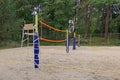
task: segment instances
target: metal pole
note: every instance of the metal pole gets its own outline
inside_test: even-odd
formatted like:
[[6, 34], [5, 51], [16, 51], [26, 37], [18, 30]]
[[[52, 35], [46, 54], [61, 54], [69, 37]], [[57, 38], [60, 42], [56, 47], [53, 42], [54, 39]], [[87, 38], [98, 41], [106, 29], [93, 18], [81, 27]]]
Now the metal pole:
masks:
[[74, 31], [73, 43], [73, 50], [76, 50], [76, 36]]
[[66, 32], [66, 52], [69, 53], [69, 34], [67, 29]]
[[78, 47], [80, 47], [80, 35], [78, 35]]
[[39, 68], [39, 40], [38, 27], [38, 14], [36, 10], [35, 13], [35, 29], [34, 42], [34, 68]]

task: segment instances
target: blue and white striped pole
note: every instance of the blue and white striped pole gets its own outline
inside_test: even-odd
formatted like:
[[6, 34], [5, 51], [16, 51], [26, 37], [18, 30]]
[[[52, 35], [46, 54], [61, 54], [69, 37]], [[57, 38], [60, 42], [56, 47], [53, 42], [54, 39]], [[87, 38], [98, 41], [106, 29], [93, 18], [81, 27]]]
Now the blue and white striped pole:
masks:
[[76, 38], [75, 33], [74, 31], [73, 43], [73, 50], [76, 50]]
[[34, 67], [37, 68], [39, 67], [39, 38], [37, 34], [35, 34], [34, 39]]
[[38, 27], [38, 14], [36, 10], [35, 13], [35, 29], [34, 42], [34, 68], [39, 68], [39, 40]]

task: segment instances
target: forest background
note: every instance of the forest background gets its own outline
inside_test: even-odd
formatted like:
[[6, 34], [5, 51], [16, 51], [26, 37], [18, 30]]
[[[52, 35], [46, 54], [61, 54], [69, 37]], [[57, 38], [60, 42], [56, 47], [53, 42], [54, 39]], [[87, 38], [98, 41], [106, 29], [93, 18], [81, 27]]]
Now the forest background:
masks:
[[[20, 46], [22, 33], [22, 28], [24, 24], [24, 22], [27, 23], [34, 23], [34, 17], [32, 14], [34, 6], [39, 5], [41, 6], [41, 11], [39, 14], [39, 20], [41, 20], [54, 27], [60, 29], [68, 29], [69, 23], [68, 23], [70, 19], [74, 17], [76, 18], [75, 27], [76, 33], [81, 35], [81, 45], [103, 45], [108, 46], [106, 45], [113, 46], [119, 46], [120, 44], [120, 0], [0, 0], [0, 47], [16, 47]], [[46, 35], [53, 39], [56, 38], [60, 39], [62, 37], [58, 36], [62, 34], [61, 33], [55, 34], [58, 32], [54, 32], [50, 35]], [[48, 34], [52, 31], [49, 29], [45, 29], [43, 36], [47, 36], [45, 35]], [[51, 43], [42, 42], [44, 46], [45, 45], [51, 45]], [[53, 44], [56, 45], [58, 44]]]

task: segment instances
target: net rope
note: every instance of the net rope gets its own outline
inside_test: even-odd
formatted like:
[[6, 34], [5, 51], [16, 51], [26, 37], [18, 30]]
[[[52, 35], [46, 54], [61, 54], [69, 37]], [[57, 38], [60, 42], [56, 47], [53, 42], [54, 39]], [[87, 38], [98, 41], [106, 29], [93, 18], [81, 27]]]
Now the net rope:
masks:
[[[54, 27], [49, 25], [46, 23], [42, 21], [39, 21], [41, 25], [42, 27], [42, 25], [47, 28], [54, 30], [54, 31], [66, 33], [66, 30], [62, 30], [55, 28]], [[41, 36], [40, 40], [50, 42], [55, 43], [53, 42], [59, 43], [67, 41], [65, 40], [67, 39], [60, 40], [56, 40], [45, 38], [44, 38]], [[42, 30], [41, 29], [41, 31], [42, 31]]]
[[41, 38], [39, 39], [44, 41], [51, 42], [65, 42], [67, 40], [52, 40], [44, 38]]
[[61, 30], [53, 27], [49, 25], [42, 21], [40, 21], [40, 24], [45, 26], [46, 27], [47, 27], [56, 31], [62, 32], [66, 32], [66, 30]]

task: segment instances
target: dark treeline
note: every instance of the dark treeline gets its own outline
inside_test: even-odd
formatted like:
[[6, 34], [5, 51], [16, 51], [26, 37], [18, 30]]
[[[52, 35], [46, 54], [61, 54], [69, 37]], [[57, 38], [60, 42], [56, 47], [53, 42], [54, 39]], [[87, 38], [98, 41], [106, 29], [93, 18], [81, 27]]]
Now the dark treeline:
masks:
[[109, 33], [120, 33], [120, 0], [0, 0], [0, 41], [1, 43], [5, 41], [13, 41], [17, 42], [21, 41], [21, 32], [22, 26], [25, 20], [26, 23], [32, 23], [34, 22], [34, 18], [32, 15], [33, 8], [36, 4], [40, 4], [41, 6], [42, 11], [43, 12], [39, 13], [39, 19], [44, 21], [51, 25], [61, 29], [67, 29], [68, 27], [68, 20], [74, 17], [76, 18], [76, 24], [75, 22], [76, 28], [77, 35], [78, 34], [83, 34], [85, 39], [86, 37], [87, 39], [88, 34], [94, 34], [98, 33], [103, 34], [103, 37], [106, 38], [108, 37]]

